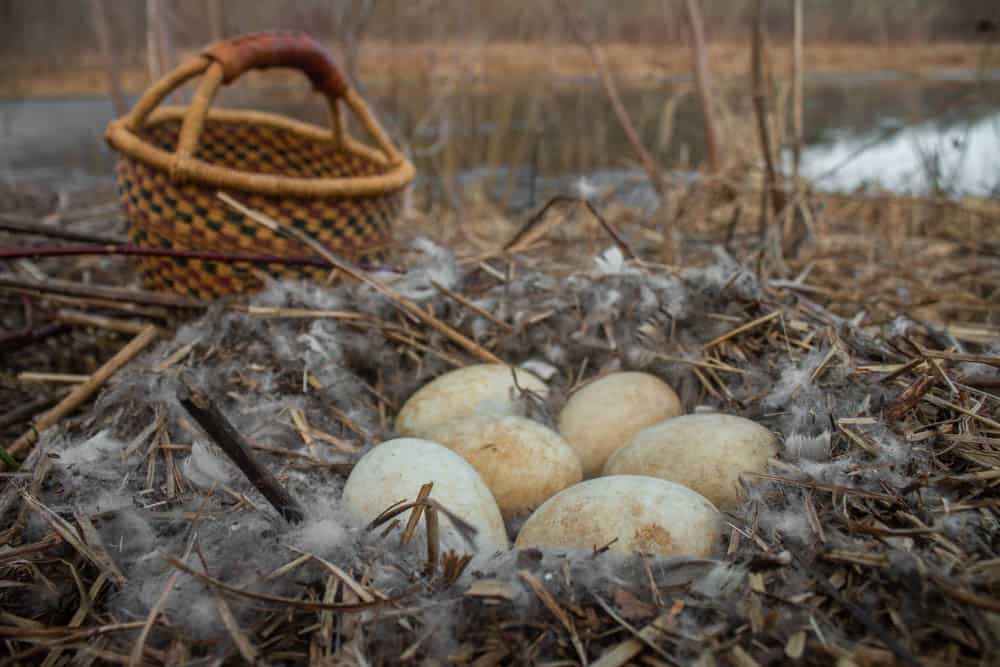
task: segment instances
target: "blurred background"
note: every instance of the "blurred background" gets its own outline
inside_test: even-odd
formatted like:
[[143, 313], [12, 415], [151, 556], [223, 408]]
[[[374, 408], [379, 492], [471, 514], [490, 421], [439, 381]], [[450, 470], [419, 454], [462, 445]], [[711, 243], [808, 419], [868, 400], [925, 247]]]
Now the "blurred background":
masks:
[[[510, 212], [535, 207], [557, 192], [596, 193], [631, 206], [649, 206], [654, 194], [608, 98], [594, 54], [604, 61], [642, 143], [664, 171], [680, 179], [694, 176], [706, 162], [704, 108], [691, 74], [691, 17], [685, 0], [572, 1], [484, 0], [303, 0], [247, 3], [230, 0], [2, 0], [0, 8], [0, 183], [38, 186], [76, 191], [111, 188], [114, 157], [100, 138], [107, 121], [126, 110], [149, 83], [217, 38], [273, 28], [304, 29], [326, 44], [419, 169], [414, 200], [427, 209], [461, 207], [476, 199]], [[801, 171], [818, 189], [835, 192], [875, 189], [924, 195], [994, 197], [1000, 192], [1000, 68], [997, 3], [989, 0], [806, 0], [801, 3], [804, 50]], [[760, 168], [752, 104], [750, 42], [759, 4], [755, 0], [702, 0], [697, 3], [707, 45], [707, 64], [725, 168]], [[779, 167], [788, 169], [792, 146], [791, 48], [794, 0], [762, 3], [767, 104]], [[219, 105], [267, 109], [323, 124], [323, 107], [301, 77], [280, 72], [250, 75], [222, 94]]]

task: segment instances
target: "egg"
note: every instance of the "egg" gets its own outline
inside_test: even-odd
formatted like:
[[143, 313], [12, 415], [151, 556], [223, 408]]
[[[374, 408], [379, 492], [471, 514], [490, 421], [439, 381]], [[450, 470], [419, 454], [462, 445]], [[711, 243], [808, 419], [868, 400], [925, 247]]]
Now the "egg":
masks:
[[638, 372], [616, 372], [597, 379], [575, 392], [566, 404], [559, 417], [559, 431], [580, 456], [585, 478], [598, 476], [609, 456], [627, 443], [632, 436], [644, 428], [684, 413], [683, 408], [677, 395], [670, 386], [650, 374]]
[[475, 414], [510, 415], [516, 412], [517, 387], [539, 394], [543, 398], [548, 395], [548, 389], [542, 381], [528, 371], [501, 364], [481, 364], [466, 367], [446, 373], [422, 387], [407, 400], [397, 416], [395, 426], [397, 432], [404, 436], [424, 437], [429, 430], [435, 426], [455, 419]]
[[[362, 457], [354, 467], [344, 487], [342, 501], [347, 510], [362, 521], [369, 522], [391, 506], [401, 501], [414, 501], [424, 483], [433, 482], [430, 498], [477, 529], [476, 544], [479, 550], [507, 549], [509, 542], [504, 522], [496, 502], [487, 485], [473, 467], [460, 456], [441, 444], [416, 438], [397, 438], [377, 445]], [[461, 553], [470, 551], [469, 545], [446, 516], [439, 514], [441, 545]], [[405, 527], [412, 509], [397, 517]]]
[[627, 445], [615, 453], [607, 462], [603, 470], [606, 475], [636, 474], [652, 476], [684, 485], [701, 494], [722, 509], [731, 509], [738, 505], [744, 495], [739, 476], [744, 472], [766, 472], [768, 459], [778, 454], [778, 444], [773, 432], [750, 420], [738, 416], [718, 413], [699, 413], [673, 418], [645, 429], [636, 434]]
[[461, 456], [475, 468], [492, 492], [504, 517], [509, 518], [532, 511], [549, 498], [565, 488], [582, 481], [582, 468], [577, 454], [559, 434], [541, 424], [522, 417], [512, 416], [500, 417], [485, 415], [475, 415], [442, 424], [430, 430], [426, 438], [444, 445]]
[[606, 547], [612, 552], [625, 553], [642, 552], [666, 555], [704, 557], [713, 553], [723, 527], [720, 513], [708, 500], [684, 486], [652, 477], [625, 475], [616, 475], [588, 480], [568, 488], [542, 504], [525, 522], [516, 540], [515, 547], [555, 547], [590, 550]]

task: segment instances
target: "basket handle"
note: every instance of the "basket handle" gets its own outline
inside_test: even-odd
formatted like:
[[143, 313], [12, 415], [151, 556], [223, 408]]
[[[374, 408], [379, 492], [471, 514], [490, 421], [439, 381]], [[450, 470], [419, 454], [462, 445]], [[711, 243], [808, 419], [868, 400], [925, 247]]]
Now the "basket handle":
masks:
[[223, 74], [222, 83], [227, 85], [249, 70], [277, 67], [298, 69], [309, 78], [315, 89], [330, 99], [340, 98], [346, 93], [349, 87], [343, 75], [326, 50], [306, 33], [273, 31], [245, 35], [217, 42], [206, 48], [202, 53], [222, 66]]
[[401, 164], [405, 159], [382, 128], [360, 96], [350, 86], [325, 49], [304, 32], [273, 31], [246, 35], [221, 41], [209, 46], [200, 57], [188, 65], [179, 67], [151, 88], [128, 116], [125, 124], [134, 131], [143, 123], [147, 115], [174, 89], [197, 74], [202, 76], [182, 124], [170, 172], [173, 178], [183, 180], [189, 173], [209, 109], [221, 85], [230, 83], [249, 70], [282, 67], [296, 69], [304, 73], [329, 104], [332, 139], [341, 144], [351, 141], [337, 102], [344, 102], [374, 141], [390, 166]]

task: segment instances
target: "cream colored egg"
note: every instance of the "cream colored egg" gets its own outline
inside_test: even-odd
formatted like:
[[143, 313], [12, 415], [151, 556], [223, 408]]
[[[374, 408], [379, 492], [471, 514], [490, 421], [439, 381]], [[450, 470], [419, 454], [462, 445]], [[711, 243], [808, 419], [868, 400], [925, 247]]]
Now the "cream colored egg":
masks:
[[408, 399], [398, 414], [395, 426], [398, 433], [405, 436], [424, 437], [432, 427], [452, 420], [476, 414], [489, 414], [499, 416], [515, 414], [517, 387], [546, 397], [548, 393], [546, 384], [528, 371], [501, 364], [482, 364], [465, 367], [446, 373], [422, 387]]
[[681, 485], [651, 477], [618, 475], [589, 480], [568, 488], [547, 501], [532, 514], [521, 529], [516, 541], [516, 547], [556, 547], [590, 550], [608, 547], [610, 551], [623, 553], [646, 552], [662, 555], [709, 556], [714, 550], [723, 526], [720, 513], [707, 499]]
[[[424, 483], [433, 482], [431, 498], [477, 529], [476, 545], [480, 551], [508, 548], [509, 542], [502, 516], [488, 487], [473, 467], [457, 454], [437, 443], [414, 438], [397, 438], [376, 446], [361, 458], [352, 470], [343, 490], [343, 503], [347, 509], [362, 521], [369, 522], [398, 501], [414, 501]], [[471, 548], [446, 516], [439, 515], [441, 541], [444, 547], [467, 553]], [[410, 514], [409, 510], [398, 517], [404, 527]]]
[[673, 418], [643, 430], [635, 435], [629, 443], [610, 458], [603, 469], [605, 475], [638, 474], [651, 476], [685, 485], [701, 494], [722, 509], [731, 509], [740, 503], [743, 493], [739, 478], [742, 472], [766, 472], [768, 459], [777, 455], [778, 445], [774, 434], [766, 428], [748, 419], [720, 413], [700, 413]]
[[534, 510], [546, 500], [565, 488], [581, 481], [582, 469], [577, 454], [558, 433], [536, 422], [517, 416], [498, 417], [486, 415], [475, 415], [438, 425], [427, 434], [428, 439], [441, 443], [460, 455], [475, 468], [492, 492], [504, 517], [508, 518]]
[[628, 442], [631, 437], [644, 428], [683, 413], [683, 408], [677, 395], [670, 386], [650, 374], [638, 372], [617, 372], [602, 377], [586, 385], [572, 395], [560, 414], [559, 431], [580, 456], [585, 478], [598, 476], [608, 457]]

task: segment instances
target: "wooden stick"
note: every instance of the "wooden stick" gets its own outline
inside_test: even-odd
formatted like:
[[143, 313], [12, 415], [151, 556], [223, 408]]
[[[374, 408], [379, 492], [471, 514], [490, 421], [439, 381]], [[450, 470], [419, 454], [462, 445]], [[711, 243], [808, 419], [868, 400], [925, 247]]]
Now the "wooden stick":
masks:
[[26, 289], [46, 293], [51, 293], [88, 298], [103, 298], [138, 303], [181, 308], [202, 309], [207, 308], [207, 304], [202, 301], [175, 295], [140, 290], [93, 285], [51, 278], [43, 281], [20, 279], [5, 275], [0, 277], [0, 288]]
[[481, 360], [490, 363], [503, 364], [503, 361], [484, 348], [422, 309], [418, 305], [387, 286], [363, 273], [332, 253], [327, 248], [307, 234], [291, 226], [284, 224], [245, 206], [227, 194], [220, 192], [217, 196], [228, 205], [253, 220], [274, 231], [283, 232], [294, 237], [310, 247], [328, 260], [332, 267], [357, 280], [368, 285], [386, 297], [396, 306], [405, 313], [440, 332], [444, 336]]
[[797, 190], [798, 186], [803, 139], [803, 5], [802, 0], [794, 0], [793, 11], [793, 53], [792, 60], [793, 102], [792, 128], [793, 136], [793, 178]]
[[101, 245], [67, 246], [44, 246], [9, 248], [0, 248], [0, 259], [6, 260], [28, 258], [77, 256], [100, 256], [104, 255], [150, 257], [167, 257], [230, 263], [244, 262], [254, 264], [278, 264], [296, 266], [326, 267], [327, 263], [319, 257], [295, 255], [275, 255], [221, 252], [168, 248], [157, 248], [141, 247], [129, 244], [107, 244]]
[[691, 35], [692, 68], [703, 119], [707, 159], [711, 173], [716, 174], [721, 173], [723, 164], [721, 157], [718, 125], [708, 66], [708, 52], [701, 15], [696, 0], [686, 0], [685, 7]]
[[119, 117], [125, 115], [128, 111], [128, 107], [121, 83], [121, 64], [118, 47], [110, 21], [108, 0], [91, 0], [93, 23], [107, 71], [108, 89], [115, 115]]
[[219, 446], [287, 522], [292, 523], [300, 523], [305, 517], [304, 510], [297, 500], [288, 493], [271, 473], [259, 463], [253, 455], [249, 444], [207, 395], [182, 384], [176, 392], [178, 400], [212, 440]]
[[[757, 0], [754, 24], [751, 57], [752, 69], [753, 104], [757, 121], [761, 151], [765, 165], [765, 187], [762, 192], [769, 202], [775, 217], [785, 206], [784, 193], [779, 189], [774, 157], [772, 150], [767, 107], [767, 96], [763, 71], [764, 47], [764, 28], [765, 0]], [[767, 207], [762, 212], [762, 221], [767, 221]]]
[[577, 42], [586, 49], [599, 75], [616, 117], [650, 181], [661, 200], [666, 200], [666, 187], [659, 165], [642, 143], [640, 136], [621, 98], [616, 84], [602, 52], [589, 32], [585, 20], [574, 12], [577, 7], [564, 0], [558, 4]]
[[77, 308], [96, 308], [112, 310], [135, 316], [139, 316], [151, 319], [165, 320], [170, 319], [171, 315], [167, 309], [159, 306], [145, 306], [122, 300], [116, 300], [104, 298], [98, 298], [76, 297], [38, 291], [33, 289], [11, 288], [11, 293], [49, 302], [53, 304], [63, 304]]
[[120, 238], [87, 233], [70, 230], [61, 225], [39, 223], [20, 220], [10, 216], [0, 214], [0, 230], [10, 232], [87, 243], [94, 243], [102, 245], [116, 245], [126, 242]]
[[977, 363], [1000, 368], [1000, 356], [992, 355], [981, 355], [942, 351], [921, 349], [921, 353], [926, 357], [955, 361]]
[[17, 375], [17, 381], [26, 383], [33, 382], [46, 383], [44, 382], [71, 384], [81, 384], [87, 381], [91, 375], [81, 374], [53, 373], [25, 371]]
[[672, 624], [676, 615], [672, 610], [661, 614], [640, 630], [634, 632], [632, 637], [607, 650], [595, 661], [591, 663], [591, 667], [623, 667], [648, 647], [657, 649], [656, 642]]
[[483, 308], [477, 305], [467, 298], [462, 295], [457, 293], [436, 281], [432, 280], [431, 283], [436, 289], [469, 310], [499, 326], [507, 332], [512, 334], [515, 330], [514, 327]]
[[37, 441], [42, 433], [55, 424], [89, 398], [117, 371], [145, 349], [157, 336], [158, 330], [155, 326], [149, 325], [95, 372], [90, 377], [88, 381], [78, 386], [55, 406], [39, 418], [33, 427], [14, 442], [7, 450], [11, 455], [30, 449]]
[[740, 326], [725, 333], [710, 341], [703, 346], [703, 349], [708, 349], [737, 335], [780, 317], [782, 311], [773, 311], [773, 312]]
[[[47, 396], [48, 395], [35, 397], [13, 407], [7, 412], [0, 416], [0, 429], [4, 429], [12, 425], [27, 419], [38, 412], [54, 403], [59, 397]], [[64, 388], [63, 391], [68, 392], [70, 388]]]
[[54, 318], [65, 323], [86, 326], [91, 326], [121, 333], [136, 335], [150, 324], [143, 322], [119, 319], [68, 309], [59, 309]]
[[[555, 195], [524, 223], [502, 247], [502, 251], [525, 251], [546, 231], [541, 223], [545, 219], [547, 212], [555, 206], [570, 203], [583, 205], [620, 248], [629, 259], [638, 259], [638, 255], [618, 230], [605, 219], [587, 198], [564, 195]], [[494, 251], [476, 258], [478, 260], [489, 259], [500, 254]], [[460, 263], [466, 263], [471, 258], [465, 258]]]

